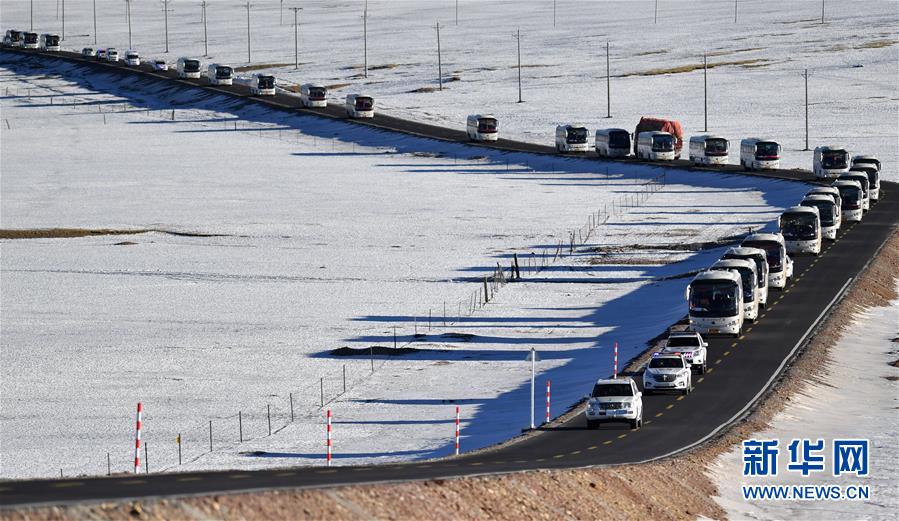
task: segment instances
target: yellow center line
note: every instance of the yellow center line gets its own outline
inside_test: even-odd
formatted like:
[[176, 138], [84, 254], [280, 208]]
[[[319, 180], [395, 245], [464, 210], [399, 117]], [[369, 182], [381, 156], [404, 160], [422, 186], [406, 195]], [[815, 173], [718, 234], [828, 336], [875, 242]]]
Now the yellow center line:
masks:
[[609, 445], [613, 443], [613, 440], [607, 440], [602, 443], [605, 445]]
[[682, 395], [676, 398], [677, 401], [680, 401], [684, 399], [684, 396]]
[[527, 463], [527, 460], [515, 460], [515, 463], [520, 463], [518, 464]]
[[146, 482], [145, 480], [137, 479], [131, 479], [133, 480], [120, 481], [118, 482], [119, 484], [130, 485], [145, 484]]
[[[789, 288], [788, 287], [785, 291], [785, 293], [789, 293], [791, 289]], [[792, 288], [792, 285], [791, 286]]]
[[725, 351], [723, 354], [723, 356], [729, 356], [730, 352], [731, 351]]
[[664, 413], [662, 412], [660, 412], [655, 414], [655, 418], [656, 416], [657, 418], [663, 416]]
[[710, 374], [711, 373], [714, 371], [714, 368], [709, 368], [705, 371]]
[[745, 332], [748, 333], [752, 331], [753, 327], [752, 326], [748, 328], [747, 328]]
[[674, 406], [674, 404], [670, 404], [666, 406], [666, 409], [669, 410], [673, 408]]
[[766, 317], [766, 313], [763, 313], [760, 318], [764, 318]]
[[722, 361], [722, 359], [718, 359], [714, 362], [715, 364], [716, 365], [717, 365], [721, 363]]
[[622, 439], [626, 437], [628, 435], [626, 434], [622, 434], [617, 437], [618, 439]]
[[697, 382], [698, 383], [700, 383], [704, 381], [704, 377], [700, 377]]
[[560, 459], [564, 457], [566, 455], [562, 454], [558, 454], [553, 456], [554, 459]]
[[647, 425], [653, 422], [653, 420], [646, 420], [643, 422], [646, 426]]
[[56, 488], [67, 488], [83, 486], [85, 484], [82, 482], [60, 482], [58, 483], [54, 483], [50, 485], [51, 487]]
[[[181, 482], [186, 482], [199, 481], [203, 479], [203, 478], [195, 476], [189, 476], [185, 477], [177, 478], [176, 481]], [[275, 474], [279, 476], [283, 474]], [[293, 475], [293, 472], [288, 474]]]
[[732, 349], [733, 348], [737, 347], [738, 343], [739, 342], [733, 342], [731, 345]]
[[576, 455], [581, 453], [581, 451], [579, 450], [575, 451], [572, 452], [568, 454], [572, 455]]
[[744, 338], [744, 336], [742, 335], [738, 337], [738, 340], [743, 340]]
[[484, 464], [481, 462], [472, 462], [468, 465], [473, 466], [480, 466]]
[[[332, 474], [337, 472], [337, 470], [331, 469], [327, 470], [319, 470], [315, 471], [315, 473], [320, 474]], [[236, 476], [232, 476], [233, 480], [238, 478]], [[242, 477], [250, 477], [248, 476], [239, 476]]]
[[538, 462], [542, 462], [545, 461], [545, 458], [539, 458], [534, 461]]
[[592, 446], [588, 447], [587, 450], [595, 450], [599, 447], [595, 445]]
[[[416, 465], [416, 468], [423, 468], [423, 469], [432, 467], [432, 465], [428, 464], [423, 464], [419, 465]], [[502, 463], [500, 462], [493, 462], [496, 463]]]
[[[360, 467], [362, 468], [357, 468], [353, 469], [355, 473], [356, 472], [361, 472], [373, 470], [371, 468], [367, 467]], [[293, 475], [293, 473], [284, 473], [287, 474]]]
[[249, 478], [252, 476], [245, 474], [237, 474], [233, 475], [230, 475], [229, 478], [232, 479], [244, 479]]

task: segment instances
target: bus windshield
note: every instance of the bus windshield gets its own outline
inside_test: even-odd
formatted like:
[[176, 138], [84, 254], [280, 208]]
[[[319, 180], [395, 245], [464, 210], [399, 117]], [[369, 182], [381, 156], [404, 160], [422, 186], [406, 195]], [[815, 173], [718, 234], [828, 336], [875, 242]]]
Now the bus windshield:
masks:
[[765, 251], [768, 264], [771, 272], [779, 272], [782, 266], [781, 249], [780, 243], [775, 241], [745, 241], [741, 246], [748, 247], [752, 247], [761, 249]]
[[497, 132], [497, 120], [493, 118], [480, 118], [478, 121], [478, 132], [488, 133]]
[[216, 67], [215, 74], [216, 78], [223, 79], [231, 78], [232, 74], [232, 68], [225, 66]]
[[25, 33], [24, 38], [24, 42], [27, 44], [32, 44], [37, 43], [38, 39], [38, 35], [35, 33]]
[[309, 93], [308, 95], [310, 99], [315, 100], [324, 100], [326, 95], [326, 89], [319, 87], [314, 87], [309, 89]]
[[814, 214], [806, 213], [787, 213], [781, 216], [781, 232], [786, 240], [812, 240], [817, 237], [818, 229], [818, 219]]
[[857, 210], [862, 200], [862, 192], [857, 186], [840, 186], [839, 189], [841, 197], [845, 204], [845, 208], [851, 210]]
[[656, 135], [652, 137], [652, 150], [659, 152], [667, 152], [674, 151], [674, 140], [673, 136], [667, 135]]
[[621, 148], [630, 149], [630, 136], [628, 132], [623, 130], [615, 131], [609, 133], [609, 148]]
[[809, 201], [802, 203], [802, 206], [813, 207], [818, 208], [822, 226], [827, 227], [833, 226], [835, 224], [834, 217], [835, 204], [825, 201]]
[[691, 282], [690, 287], [689, 312], [691, 316], [700, 317], [730, 317], [738, 314], [738, 287], [733, 281], [723, 280], [700, 280]]
[[754, 292], [753, 290], [756, 285], [755, 277], [751, 269], [742, 267], [735, 268], [741, 276], [742, 288], [743, 290], [744, 302], [750, 302], [754, 301]]
[[369, 97], [357, 97], [355, 100], [355, 108], [358, 110], [371, 110], [373, 106], [373, 99]]
[[633, 394], [632, 389], [630, 384], [623, 383], [621, 384], [596, 384], [593, 389], [591, 396], [594, 397], [609, 397], [632, 396]]
[[259, 76], [257, 82], [258, 88], [263, 89], [270, 89], [274, 88], [275, 80], [273, 76]]
[[582, 144], [587, 142], [588, 130], [583, 127], [570, 127], [567, 129], [566, 142], [572, 144]]
[[759, 160], [768, 160], [779, 159], [780, 146], [774, 142], [758, 142], [756, 145], [756, 149], [755, 158]]
[[705, 140], [705, 153], [709, 156], [717, 156], [726, 155], [728, 151], [728, 140], [721, 138], [711, 138]]
[[848, 153], [844, 150], [829, 150], [822, 153], [822, 157], [821, 164], [823, 168], [832, 169], [842, 169], [848, 167]]
[[198, 60], [184, 60], [184, 72], [198, 72], [200, 68], [200, 64]]

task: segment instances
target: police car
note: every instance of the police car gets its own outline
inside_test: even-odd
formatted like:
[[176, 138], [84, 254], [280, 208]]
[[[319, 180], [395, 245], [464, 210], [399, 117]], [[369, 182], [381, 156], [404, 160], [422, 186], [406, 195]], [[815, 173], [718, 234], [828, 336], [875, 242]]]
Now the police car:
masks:
[[642, 395], [633, 379], [629, 377], [620, 377], [615, 379], [601, 379], [596, 382], [585, 408], [585, 413], [588, 429], [594, 429], [604, 422], [628, 422], [633, 430], [642, 426], [643, 410]]
[[657, 391], [665, 391], [669, 390], [678, 391], [684, 395], [689, 394], [692, 389], [692, 372], [689, 364], [681, 353], [664, 353], [658, 352], [653, 354], [643, 373], [643, 385], [645, 393], [649, 395]]
[[695, 370], [700, 374], [704, 374], [706, 369], [707, 359], [707, 343], [698, 332], [688, 331], [670, 332], [665, 345], [661, 352], [664, 353], [682, 354], [693, 370]]

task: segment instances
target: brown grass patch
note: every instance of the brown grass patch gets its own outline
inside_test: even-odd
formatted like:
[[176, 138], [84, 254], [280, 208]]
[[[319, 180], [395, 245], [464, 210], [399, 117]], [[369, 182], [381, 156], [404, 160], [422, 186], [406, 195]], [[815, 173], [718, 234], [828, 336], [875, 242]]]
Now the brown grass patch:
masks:
[[[292, 62], [290, 63], [277, 63], [259, 64], [249, 65], [238, 67], [233, 67], [234, 71], [239, 72], [247, 72], [271, 68], [278, 68], [292, 66], [295, 64]], [[301, 63], [298, 65], [304, 65], [307, 63]]]
[[4, 229], [0, 230], [0, 239], [33, 239], [56, 238], [74, 238], [90, 236], [123, 235], [133, 235], [146, 233], [153, 230], [143, 229], [126, 230], [104, 229], [62, 228], [51, 228], [47, 229]]
[[334, 90], [346, 87], [352, 85], [351, 83], [338, 83], [334, 84], [326, 85], [326, 89], [330, 90]]
[[864, 43], [860, 45], [855, 47], [855, 49], [862, 49], [881, 48], [890, 46], [895, 45], [896, 41], [892, 39], [880, 39]]
[[758, 47], [753, 48], [744, 48], [732, 50], [725, 50], [715, 51], [707, 53], [707, 56], [722, 56], [732, 54], [748, 52], [763, 50], [766, 48]]
[[[620, 75], [617, 77], [644, 76], [650, 76], [672, 74], [685, 73], [703, 69], [703, 63], [692, 64], [666, 68], [650, 69], [650, 70]], [[769, 60], [765, 59], [750, 59], [748, 60], [740, 60], [713, 62], [707, 64], [707, 69], [712, 69], [718, 67], [735, 65], [738, 66], [750, 67], [754, 66], [756, 67], [765, 66]]]
[[637, 53], [633, 56], [646, 56], [663, 54], [667, 54], [669, 51], [666, 49], [660, 49], [662, 50], [646, 51]]

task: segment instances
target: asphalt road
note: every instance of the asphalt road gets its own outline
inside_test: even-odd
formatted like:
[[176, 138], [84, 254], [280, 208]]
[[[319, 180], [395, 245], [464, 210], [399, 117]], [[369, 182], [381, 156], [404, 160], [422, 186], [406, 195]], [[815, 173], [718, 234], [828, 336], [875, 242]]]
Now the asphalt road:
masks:
[[[644, 396], [644, 428], [632, 431], [623, 424], [608, 424], [597, 430], [586, 430], [584, 416], [542, 429], [534, 436], [490, 450], [440, 460], [375, 466], [299, 467], [257, 471], [223, 471], [0, 482], [0, 504], [4, 507], [146, 497], [187, 495], [287, 488], [312, 488], [351, 484], [443, 478], [550, 468], [570, 468], [649, 461], [682, 452], [710, 438], [744, 415], [799, 351], [835, 301], [840, 298], [851, 280], [865, 267], [899, 223], [899, 183], [882, 183], [881, 202], [874, 204], [861, 223], [844, 226], [835, 242], [827, 242], [821, 255], [796, 257], [794, 281], [783, 291], [774, 291], [757, 323], [747, 327], [742, 338], [710, 338], [708, 373], [694, 378], [695, 389], [689, 396], [661, 395]], [[393, 129], [442, 139], [454, 139], [455, 131], [379, 116], [375, 123], [389, 122]], [[810, 173], [777, 171], [772, 175], [810, 180]], [[518, 143], [522, 147], [534, 147], [536, 153], [556, 153], [552, 148]], [[326, 109], [330, 117], [342, 117], [340, 106]], [[293, 99], [277, 96], [269, 102], [284, 103]], [[437, 128], [438, 135], [427, 135], [428, 128]], [[240, 93], [239, 86], [226, 90]], [[458, 131], [458, 138], [464, 140], [464, 132]]]

